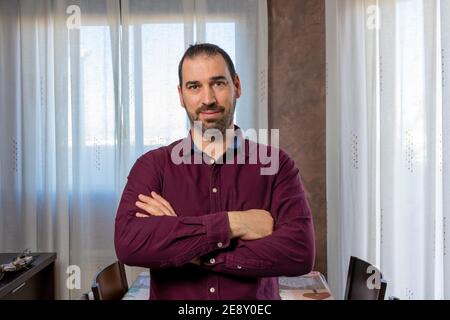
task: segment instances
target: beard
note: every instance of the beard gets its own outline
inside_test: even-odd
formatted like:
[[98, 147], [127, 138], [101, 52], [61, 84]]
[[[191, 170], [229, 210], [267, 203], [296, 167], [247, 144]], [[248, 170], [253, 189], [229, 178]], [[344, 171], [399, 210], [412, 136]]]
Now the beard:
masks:
[[233, 100], [232, 107], [227, 111], [225, 107], [216, 104], [206, 105], [199, 108], [193, 112], [189, 112], [185, 105], [186, 112], [192, 126], [194, 126], [194, 122], [199, 121], [200, 113], [208, 111], [214, 112], [218, 112], [222, 113], [222, 116], [216, 119], [205, 119], [201, 121], [202, 125], [202, 133], [204, 134], [206, 130], [212, 129], [216, 129], [225, 135], [226, 129], [230, 128], [230, 127], [233, 122], [236, 104], [236, 99]]

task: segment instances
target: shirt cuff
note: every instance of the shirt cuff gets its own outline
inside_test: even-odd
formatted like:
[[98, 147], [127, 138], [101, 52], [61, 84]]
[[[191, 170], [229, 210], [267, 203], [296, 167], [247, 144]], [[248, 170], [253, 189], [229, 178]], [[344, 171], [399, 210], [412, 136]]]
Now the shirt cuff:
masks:
[[259, 259], [245, 258], [239, 258], [234, 255], [233, 252], [221, 252], [217, 254], [209, 254], [201, 258], [201, 264], [206, 268], [218, 272], [231, 272], [236, 271], [247, 272], [252, 271], [263, 270], [272, 267], [271, 262]]
[[230, 245], [230, 240], [231, 233], [230, 229], [228, 216], [228, 212], [224, 211], [223, 211], [203, 216], [203, 222], [206, 228], [206, 235], [208, 243], [212, 244], [218, 250], [226, 248]]

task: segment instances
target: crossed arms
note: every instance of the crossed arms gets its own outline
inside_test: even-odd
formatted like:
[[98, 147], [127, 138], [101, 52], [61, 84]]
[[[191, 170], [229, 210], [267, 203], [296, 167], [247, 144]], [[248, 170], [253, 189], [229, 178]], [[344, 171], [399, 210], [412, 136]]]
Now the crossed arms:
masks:
[[[273, 218], [269, 212], [265, 210], [255, 209], [243, 211], [227, 211], [230, 231], [230, 238], [238, 238], [242, 240], [255, 240], [263, 238], [272, 234], [274, 223]], [[139, 208], [145, 213], [138, 212], [134, 215], [139, 218], [148, 218], [152, 216], [166, 216], [177, 217], [176, 213], [168, 201], [152, 190], [150, 197], [140, 194], [135, 204]]]
[[[314, 234], [311, 213], [293, 161], [286, 156], [281, 158], [280, 168], [273, 191], [270, 212], [259, 209], [243, 211], [221, 211], [205, 215], [184, 217], [180, 212], [175, 212], [170, 203], [160, 195], [160, 179], [156, 165], [148, 161], [138, 160], [130, 173], [117, 213], [115, 229], [115, 246], [118, 257], [124, 264], [153, 268], [178, 267], [192, 262], [203, 268], [217, 272], [250, 277], [293, 276], [308, 273], [312, 268], [314, 257]], [[146, 172], [154, 173], [144, 178], [139, 174], [144, 168]], [[209, 263], [211, 257], [215, 258], [213, 263]]]

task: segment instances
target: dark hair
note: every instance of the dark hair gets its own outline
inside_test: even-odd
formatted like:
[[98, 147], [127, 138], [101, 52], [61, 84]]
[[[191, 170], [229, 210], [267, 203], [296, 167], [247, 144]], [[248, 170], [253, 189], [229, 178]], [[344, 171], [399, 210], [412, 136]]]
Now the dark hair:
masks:
[[193, 58], [203, 54], [208, 56], [221, 55], [224, 59], [226, 63], [230, 73], [231, 77], [234, 81], [236, 74], [235, 68], [232, 60], [230, 57], [223, 49], [216, 45], [208, 43], [199, 43], [201, 44], [190, 45], [184, 54], [180, 61], [178, 68], [179, 84], [182, 89], [182, 66], [186, 58]]

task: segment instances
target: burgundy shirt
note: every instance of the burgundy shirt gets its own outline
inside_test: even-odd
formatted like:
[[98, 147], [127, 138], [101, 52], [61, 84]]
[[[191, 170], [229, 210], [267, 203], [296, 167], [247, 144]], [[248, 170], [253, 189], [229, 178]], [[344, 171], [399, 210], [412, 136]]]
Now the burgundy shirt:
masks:
[[[194, 156], [204, 156], [193, 145], [190, 134], [188, 137], [147, 153], [138, 159], [131, 170], [118, 209], [115, 224], [115, 248], [119, 260], [128, 265], [151, 268], [150, 299], [196, 299], [201, 300], [216, 299], [280, 299], [277, 276], [297, 276], [311, 272], [315, 254], [313, 225], [310, 208], [294, 161], [282, 150], [269, 147], [269, 152], [279, 152], [279, 171], [273, 175], [260, 175], [260, 169], [269, 164], [259, 159], [255, 164], [251, 155], [262, 146], [239, 136], [224, 155], [221, 164], [204, 155], [210, 161], [195, 165]], [[271, 212], [275, 222], [273, 234], [261, 239], [249, 241], [231, 239], [227, 211], [242, 211], [250, 209], [263, 209]], [[139, 194], [149, 195], [153, 190], [170, 202], [178, 217], [154, 216], [147, 218], [137, 218], [134, 213], [143, 211], [135, 206]], [[171, 159], [171, 149], [179, 147], [181, 142], [191, 146], [180, 152], [182, 159], [191, 160], [191, 164], [175, 164]], [[189, 262], [196, 257], [201, 257], [201, 266]], [[245, 165], [236, 160], [238, 156], [246, 160]], [[235, 159], [232, 164], [226, 163], [228, 159]]]

